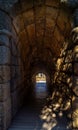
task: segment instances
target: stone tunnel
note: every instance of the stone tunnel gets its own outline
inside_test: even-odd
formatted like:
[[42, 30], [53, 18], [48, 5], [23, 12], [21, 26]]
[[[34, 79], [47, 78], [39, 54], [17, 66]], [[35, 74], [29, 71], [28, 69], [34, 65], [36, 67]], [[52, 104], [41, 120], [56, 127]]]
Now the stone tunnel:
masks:
[[[71, 130], [77, 130], [78, 126], [78, 26], [78, 1], [76, 0], [32, 0], [0, 0], [0, 130], [8, 130], [15, 116], [22, 107], [23, 105], [28, 103], [32, 98], [32, 94], [34, 90], [35, 78], [38, 73], [42, 73], [46, 75], [46, 79], [48, 91], [48, 98], [50, 105], [52, 111], [54, 104], [59, 107], [58, 111], [60, 110], [65, 112], [65, 109], [69, 114], [71, 122], [66, 128], [57, 127], [47, 128], [37, 129], [39, 128], [32, 129], [33, 130]], [[24, 128], [14, 129], [13, 128], [9, 130], [22, 130]], [[60, 103], [60, 107], [56, 104]], [[31, 130], [29, 128], [23, 130]], [[56, 110], [56, 116], [57, 114], [57, 107]], [[51, 111], [50, 116], [53, 113]]]

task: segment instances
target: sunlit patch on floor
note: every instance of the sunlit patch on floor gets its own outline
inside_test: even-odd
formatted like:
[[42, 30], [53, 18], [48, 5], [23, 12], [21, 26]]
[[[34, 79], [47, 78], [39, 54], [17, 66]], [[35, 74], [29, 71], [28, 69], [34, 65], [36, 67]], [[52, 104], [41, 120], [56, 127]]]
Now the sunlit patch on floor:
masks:
[[72, 117], [73, 115], [73, 126], [74, 128], [78, 128], [78, 109], [76, 109], [73, 113]]

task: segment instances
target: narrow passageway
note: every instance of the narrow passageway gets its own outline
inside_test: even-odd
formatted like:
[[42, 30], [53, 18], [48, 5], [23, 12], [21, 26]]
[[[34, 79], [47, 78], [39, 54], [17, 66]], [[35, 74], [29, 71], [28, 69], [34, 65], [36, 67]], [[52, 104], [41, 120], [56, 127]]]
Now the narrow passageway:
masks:
[[[46, 82], [39, 82], [39, 80], [38, 82], [39, 78], [36, 83], [33, 91], [33, 93], [34, 94], [30, 93], [28, 98], [25, 104], [24, 103], [24, 107], [18, 112], [13, 120], [11, 125], [9, 129], [7, 130], [72, 130], [68, 128], [68, 125], [69, 121], [67, 117], [66, 116], [66, 112], [63, 117], [61, 115], [56, 117], [56, 116], [58, 112], [57, 113], [53, 113], [51, 105], [50, 97], [47, 87]], [[30, 96], [31, 94], [31, 98]]]
[[32, 103], [27, 106], [24, 106], [19, 112], [14, 119], [12, 123], [10, 128], [7, 130], [41, 130], [42, 124], [43, 124], [43, 120], [40, 119], [40, 114], [41, 110], [45, 103], [45, 101], [43, 98], [40, 103], [40, 100], [35, 101], [35, 103], [30, 102]]
[[0, 130], [74, 130], [74, 129], [78, 130], [78, 4], [77, 0], [0, 0]]
[[34, 94], [30, 93], [28, 99], [26, 101], [26, 103], [25, 103], [23, 108], [16, 114], [16, 116], [13, 121], [10, 128], [7, 130], [41, 130], [42, 128], [43, 121], [40, 117], [40, 116], [42, 109], [46, 104], [46, 99], [48, 95], [46, 83], [42, 82], [44, 83], [39, 82], [41, 83], [37, 82], [34, 87], [33, 93]]
[[56, 119], [55, 114], [53, 118], [51, 112], [52, 112], [50, 107], [46, 105], [48, 104], [47, 103], [46, 99], [38, 99], [34, 102], [36, 103], [32, 102], [27, 106], [24, 106], [17, 114], [12, 123], [9, 129], [7, 130], [73, 130], [69, 128], [68, 129], [68, 125], [69, 121], [67, 117], [66, 116], [66, 112], [65, 114], [63, 117], [59, 117]]

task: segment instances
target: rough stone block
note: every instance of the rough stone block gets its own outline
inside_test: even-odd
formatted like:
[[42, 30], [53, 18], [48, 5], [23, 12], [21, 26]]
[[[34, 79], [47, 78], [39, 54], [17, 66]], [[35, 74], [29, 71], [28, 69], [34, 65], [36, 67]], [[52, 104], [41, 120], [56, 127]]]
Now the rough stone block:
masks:
[[11, 112], [11, 96], [7, 98], [8, 99], [3, 102], [3, 106], [5, 111], [9, 111], [10, 110]]
[[77, 86], [78, 84], [78, 76], [74, 76], [73, 83], [74, 86]]
[[10, 48], [9, 48], [5, 46], [0, 46], [0, 64], [10, 64], [10, 57], [11, 55]]
[[10, 98], [10, 81], [9, 83], [1, 84], [0, 85], [0, 101], [5, 101], [9, 96]]
[[0, 84], [3, 83], [9, 82], [10, 80], [10, 75], [11, 77], [10, 70], [10, 66], [0, 66]]
[[10, 45], [8, 36], [3, 34], [0, 34], [0, 44], [3, 44], [9, 47], [9, 45]]
[[28, 25], [33, 23], [34, 21], [34, 14], [33, 10], [30, 10], [28, 11], [23, 14], [24, 16], [25, 21], [25, 25]]
[[[35, 24], [32, 24], [28, 26], [27, 27], [28, 34], [30, 38], [29, 39], [31, 43], [34, 42], [35, 38]], [[28, 49], [28, 48], [29, 47], [25, 48]]]
[[42, 5], [40, 6], [44, 5], [45, 1], [46, 0], [35, 0], [34, 3], [35, 7], [36, 6]]
[[[2, 126], [2, 117], [0, 115], [0, 126]], [[1, 129], [0, 128], [0, 130], [1, 130]]]
[[9, 127], [11, 123], [11, 117], [12, 119], [11, 114], [11, 112], [10, 111], [6, 111], [5, 113], [4, 111], [4, 119], [3, 117], [4, 121], [4, 128], [5, 130]]
[[58, 9], [50, 8], [52, 7], [47, 7], [46, 12], [46, 14], [48, 19], [52, 19], [55, 20], [57, 18], [58, 14]]
[[75, 97], [75, 99], [72, 103], [72, 106], [73, 110], [78, 109], [78, 97]]
[[1, 17], [0, 22], [0, 29], [4, 29], [4, 28], [8, 30], [12, 30], [11, 29], [12, 24], [11, 26], [11, 20], [9, 16], [4, 12], [0, 10], [0, 19]]
[[46, 5], [54, 7], [59, 7], [59, 0], [46, 0]]
[[0, 117], [2, 117], [3, 111], [3, 105], [1, 101], [0, 103]]
[[13, 24], [15, 27], [17, 32], [19, 33], [20, 31], [20, 25], [18, 24], [20, 20], [19, 16], [15, 17], [15, 19], [13, 20]]
[[17, 92], [18, 91], [14, 91], [11, 95], [12, 99], [12, 116], [16, 116], [15, 115], [18, 109], [18, 102], [17, 95], [18, 97]]
[[20, 76], [21, 76], [20, 67], [21, 66], [11, 66], [11, 80], [12, 78], [16, 78]]
[[11, 81], [11, 91], [12, 93], [15, 89], [16, 91], [17, 85], [17, 79], [16, 78], [12, 78]]
[[10, 97], [4, 102], [3, 103], [3, 109], [4, 107], [3, 111], [4, 109], [3, 116], [3, 125], [5, 130], [8, 128], [11, 122], [12, 117], [10, 116], [12, 115], [11, 112], [11, 97]]
[[17, 33], [14, 26], [12, 26], [12, 32], [14, 39], [16, 42], [17, 44], [18, 38]]
[[74, 66], [74, 72], [78, 77], [78, 63], [75, 63]]
[[14, 40], [12, 43], [12, 55], [15, 56], [16, 59], [18, 59], [18, 55], [20, 55], [18, 53], [18, 49], [15, 44], [17, 43], [14, 43]]
[[4, 100], [3, 99], [3, 90], [1, 84], [0, 85], [0, 101]]
[[[3, 118], [1, 112], [0, 115], [0, 130], [3, 130]], [[1, 111], [1, 110], [0, 109], [0, 111]]]
[[12, 118], [11, 115], [11, 97], [7, 97], [9, 98], [5, 101], [4, 102], [0, 102], [0, 127], [3, 129], [0, 129], [1, 130], [6, 130], [10, 124]]
[[3, 104], [3, 109], [2, 113], [3, 112], [2, 116], [3, 122], [2, 120], [3, 130], [6, 130], [10, 125], [12, 117], [11, 116], [11, 97], [7, 97], [9, 98], [1, 104]]
[[15, 91], [19, 86], [21, 83], [22, 85], [23, 79], [22, 81], [21, 75], [17, 74], [13, 75], [16, 76], [11, 78], [11, 83], [10, 81], [11, 85], [11, 92]]
[[25, 1], [25, 0], [22, 2], [22, 0], [21, 0], [22, 4], [22, 11], [27, 10], [33, 7], [33, 0], [28, 1], [28, 0]]

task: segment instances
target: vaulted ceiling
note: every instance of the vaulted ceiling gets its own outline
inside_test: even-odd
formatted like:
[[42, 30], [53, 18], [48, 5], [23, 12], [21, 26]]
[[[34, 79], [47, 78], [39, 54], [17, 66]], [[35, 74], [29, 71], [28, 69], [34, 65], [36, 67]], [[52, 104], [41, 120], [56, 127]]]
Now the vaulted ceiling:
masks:
[[22, 57], [26, 67], [27, 67], [28, 64], [28, 68], [26, 69], [33, 67], [40, 67], [48, 69], [49, 69], [51, 72], [54, 65], [54, 58], [57, 58], [60, 54], [60, 50], [62, 47], [64, 42], [69, 40], [70, 33], [71, 29], [71, 18], [70, 11], [65, 7], [61, 5], [60, 0], [19, 0], [11, 9], [11, 13], [13, 16], [13, 23], [15, 26], [18, 34], [19, 40], [19, 46], [21, 54]]

